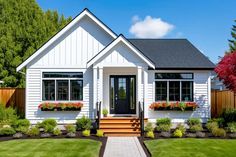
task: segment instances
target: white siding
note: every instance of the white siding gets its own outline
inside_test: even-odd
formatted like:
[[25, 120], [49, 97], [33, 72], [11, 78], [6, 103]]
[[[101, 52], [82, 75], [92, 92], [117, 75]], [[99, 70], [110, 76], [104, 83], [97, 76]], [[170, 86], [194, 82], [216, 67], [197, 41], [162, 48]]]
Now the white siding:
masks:
[[94, 64], [94, 66], [103, 67], [134, 67], [141, 66], [145, 65], [147, 67], [146, 63], [143, 61], [123, 43], [121, 42], [120, 42], [115, 46], [101, 58]]
[[54, 43], [39, 56], [32, 61], [28, 67], [31, 68], [86, 68], [86, 65], [89, 60], [100, 51], [108, 44], [113, 40], [105, 31], [100, 28], [97, 24], [87, 17], [85, 17], [62, 36]]
[[[26, 104], [27, 108], [26, 117], [28, 119], [33, 123], [35, 123], [42, 120], [46, 118], [55, 118], [58, 122], [59, 123], [74, 123], [76, 119], [82, 116], [83, 115], [85, 115], [93, 119], [94, 117], [94, 110], [92, 104], [92, 93], [92, 84], [93, 86], [92, 79], [92, 72], [91, 68], [86, 70], [84, 69], [63, 69], [63, 71], [72, 72], [83, 72], [83, 101], [82, 101], [84, 105], [81, 111], [52, 111], [54, 112], [41, 111], [38, 109], [38, 105], [43, 102], [42, 99], [41, 89], [42, 83], [41, 75], [44, 70], [32, 69], [27, 69], [27, 86], [26, 92], [27, 90]], [[55, 71], [55, 69], [48, 69], [45, 71]]]
[[[183, 122], [187, 120], [188, 118], [193, 117], [201, 118], [203, 122], [206, 122], [209, 117], [210, 119], [210, 104], [208, 100], [209, 94], [210, 91], [208, 89], [209, 85], [208, 80], [211, 74], [207, 71], [192, 71], [194, 73], [194, 100], [199, 106], [199, 108], [195, 111], [184, 111], [186, 112], [178, 111], [155, 111], [148, 109], [148, 111], [146, 111], [148, 115], [149, 120], [153, 122], [158, 118], [169, 117], [171, 118], [173, 122]], [[155, 101], [155, 86], [154, 71], [149, 71], [148, 88], [148, 99], [147, 104], [149, 105]], [[191, 72], [191, 71], [187, 71], [187, 72]]]

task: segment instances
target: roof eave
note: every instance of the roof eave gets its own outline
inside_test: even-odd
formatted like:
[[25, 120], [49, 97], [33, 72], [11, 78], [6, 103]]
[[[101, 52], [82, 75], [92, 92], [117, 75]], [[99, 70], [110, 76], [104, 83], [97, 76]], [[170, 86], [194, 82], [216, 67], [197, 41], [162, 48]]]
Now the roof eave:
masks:
[[49, 46], [55, 41], [62, 35], [71, 28], [79, 21], [85, 16], [87, 15], [89, 17], [103, 29], [109, 34], [110, 34], [113, 39], [117, 38], [117, 35], [106, 25], [100, 20], [92, 13], [86, 8], [83, 11], [77, 15], [74, 19], [65, 26], [52, 37], [47, 41], [28, 58], [16, 68], [17, 73], [18, 72], [26, 66], [36, 57]]

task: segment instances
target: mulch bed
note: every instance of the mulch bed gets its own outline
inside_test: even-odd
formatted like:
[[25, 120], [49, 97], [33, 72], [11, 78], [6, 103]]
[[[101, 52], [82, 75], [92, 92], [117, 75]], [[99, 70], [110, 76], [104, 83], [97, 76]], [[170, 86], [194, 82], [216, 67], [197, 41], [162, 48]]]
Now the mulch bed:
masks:
[[[104, 151], [105, 151], [105, 147], [107, 142], [107, 137], [98, 137], [94, 134], [92, 134], [88, 137], [86, 137], [82, 136], [82, 132], [81, 131], [77, 131], [76, 133], [76, 137], [68, 137], [66, 136], [66, 132], [62, 132], [62, 135], [57, 136], [53, 136], [52, 134], [52, 136], [47, 138], [48, 139], [48, 138], [53, 139], [65, 139], [63, 138], [72, 139], [89, 139], [101, 142], [102, 144], [101, 149], [100, 147], [99, 157], [103, 157]], [[34, 137], [30, 137], [27, 135], [23, 135], [23, 137], [19, 138], [13, 138], [13, 136], [0, 136], [0, 142], [12, 140], [16, 140], [29, 139], [47, 139], [45, 138], [43, 138], [39, 136]]]

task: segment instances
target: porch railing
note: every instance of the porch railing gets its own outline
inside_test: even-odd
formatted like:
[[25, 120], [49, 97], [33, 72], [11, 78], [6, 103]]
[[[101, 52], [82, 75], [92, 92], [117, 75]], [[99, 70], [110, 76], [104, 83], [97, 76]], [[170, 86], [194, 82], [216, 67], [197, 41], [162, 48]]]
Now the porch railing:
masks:
[[100, 127], [101, 111], [101, 101], [96, 103], [97, 113], [96, 118], [97, 116], [96, 121], [97, 125], [97, 129], [101, 128]]
[[144, 102], [141, 103], [139, 100], [139, 116], [140, 122], [141, 136], [145, 135], [144, 134]]

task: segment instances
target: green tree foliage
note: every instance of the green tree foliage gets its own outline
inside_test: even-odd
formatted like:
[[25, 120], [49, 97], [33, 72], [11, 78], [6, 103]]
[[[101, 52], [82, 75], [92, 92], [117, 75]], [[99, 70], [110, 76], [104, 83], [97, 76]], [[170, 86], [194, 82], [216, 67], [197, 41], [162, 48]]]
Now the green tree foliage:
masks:
[[25, 76], [20, 73], [16, 73], [16, 67], [31, 55], [45, 42], [52, 36], [67, 24], [71, 19], [70, 17], [66, 19], [63, 15], [59, 15], [57, 11], [51, 11], [49, 10], [45, 12], [38, 5], [35, 0], [0, 0], [0, 80], [3, 80], [4, 82], [3, 86], [12, 87], [24, 87]]
[[[229, 44], [230, 48], [231, 53], [232, 52], [236, 50], [236, 25], [233, 25], [231, 33], [232, 39], [228, 41], [231, 43]], [[236, 23], [236, 20], [235, 21]]]

